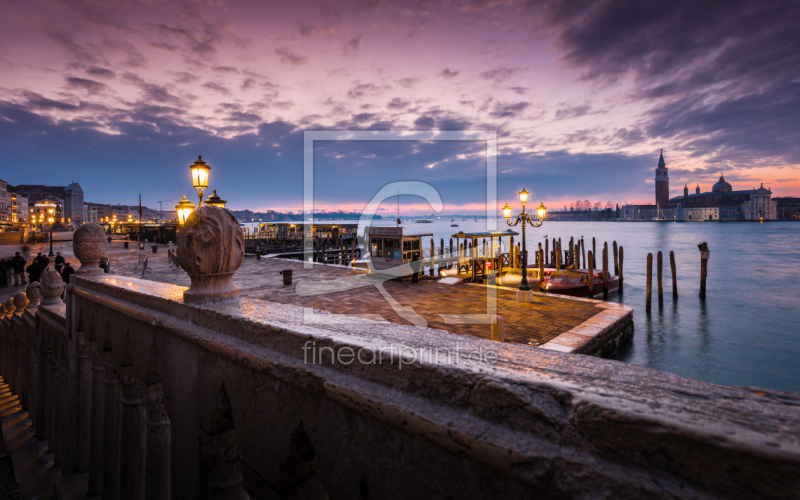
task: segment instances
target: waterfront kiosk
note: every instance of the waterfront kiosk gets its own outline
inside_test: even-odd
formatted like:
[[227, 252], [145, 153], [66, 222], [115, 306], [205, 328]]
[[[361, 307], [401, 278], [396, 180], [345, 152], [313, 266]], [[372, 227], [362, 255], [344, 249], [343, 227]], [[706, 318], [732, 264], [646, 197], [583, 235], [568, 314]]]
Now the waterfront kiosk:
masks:
[[432, 233], [405, 233], [403, 227], [370, 227], [368, 231], [371, 267], [374, 271], [399, 277], [409, 276], [416, 272], [421, 272], [423, 252], [422, 245], [422, 237], [433, 237]]
[[[471, 272], [473, 281], [486, 277], [490, 274], [502, 276], [503, 268], [512, 268], [514, 263], [511, 257], [513, 249], [513, 236], [520, 234], [511, 230], [498, 231], [493, 231], [466, 233], [461, 231], [451, 236], [456, 239], [456, 246], [459, 250], [458, 257], [457, 274]], [[489, 251], [481, 255], [478, 239], [490, 238]], [[509, 237], [508, 252], [502, 252], [502, 237]], [[471, 251], [468, 247], [468, 242], [472, 242]], [[497, 237], [497, 243], [494, 242]]]

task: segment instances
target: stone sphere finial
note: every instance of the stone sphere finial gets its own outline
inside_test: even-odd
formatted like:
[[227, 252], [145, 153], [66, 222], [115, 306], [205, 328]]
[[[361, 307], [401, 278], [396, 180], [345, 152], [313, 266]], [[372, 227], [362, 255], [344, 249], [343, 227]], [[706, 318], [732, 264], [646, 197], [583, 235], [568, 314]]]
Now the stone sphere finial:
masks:
[[191, 213], [177, 236], [178, 262], [191, 278], [191, 288], [184, 292], [184, 302], [197, 304], [224, 301], [238, 298], [239, 291], [233, 284], [232, 277], [244, 260], [244, 245], [243, 232], [235, 218], [227, 209], [206, 205], [195, 210]]
[[40, 303], [42, 296], [42, 289], [41, 284], [37, 281], [35, 281], [30, 283], [26, 289], [26, 295], [29, 301], [28, 308], [38, 307]]
[[29, 303], [29, 299], [27, 297], [25, 293], [19, 292], [13, 298], [13, 302], [16, 309], [13, 311], [17, 314], [21, 314]]
[[15, 310], [16, 308], [14, 304], [14, 299], [13, 297], [9, 297], [5, 302], [4, 304], [5, 308], [5, 315], [7, 316], [11, 316]]
[[41, 281], [42, 295], [43, 297], [41, 303], [42, 306], [55, 305], [62, 303], [61, 296], [65, 285], [60, 275], [55, 270], [51, 270], [44, 273]]
[[80, 226], [73, 234], [73, 252], [76, 257], [81, 263], [81, 267], [76, 270], [75, 273], [81, 275], [102, 273], [102, 269], [98, 268], [98, 263], [101, 257], [105, 254], [106, 248], [106, 235], [102, 228], [96, 223], [88, 223]]

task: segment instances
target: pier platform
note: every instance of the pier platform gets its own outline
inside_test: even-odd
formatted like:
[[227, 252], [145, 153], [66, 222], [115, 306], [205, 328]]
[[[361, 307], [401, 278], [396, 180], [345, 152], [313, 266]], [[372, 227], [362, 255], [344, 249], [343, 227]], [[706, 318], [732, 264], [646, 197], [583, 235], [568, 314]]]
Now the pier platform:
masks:
[[[258, 299], [334, 313], [401, 324], [415, 324], [456, 334], [491, 339], [490, 324], [461, 324], [448, 321], [448, 315], [469, 314], [485, 314], [487, 307], [487, 290], [485, 286], [470, 284], [446, 284], [431, 280], [422, 280], [418, 283], [391, 281], [369, 280], [365, 272], [339, 266], [316, 264], [307, 270], [302, 262], [282, 259], [246, 257], [233, 279], [242, 297]], [[535, 293], [533, 303], [517, 303], [515, 289], [496, 286], [496, 314], [504, 319], [504, 341], [566, 352], [607, 356], [613, 353], [620, 343], [633, 335], [633, 309], [616, 303]], [[167, 259], [167, 248], [161, 244], [155, 254], [148, 243], [142, 251], [134, 241], [125, 249], [121, 240], [109, 243], [106, 255], [111, 259], [111, 273], [140, 278], [142, 271], [141, 260], [149, 256], [148, 268], [145, 279], [189, 287], [191, 279], [182, 271], [173, 269]], [[56, 242], [53, 247], [76, 267], [80, 266], [72, 253], [71, 242]], [[282, 270], [293, 270], [293, 285], [283, 286]], [[29, 247], [29, 252], [49, 251], [49, 246], [36, 244]], [[18, 291], [11, 287], [0, 289], [0, 295], [7, 296]], [[409, 309], [417, 319], [408, 320]], [[1, 248], [6, 253], [13, 248], [5, 246]]]

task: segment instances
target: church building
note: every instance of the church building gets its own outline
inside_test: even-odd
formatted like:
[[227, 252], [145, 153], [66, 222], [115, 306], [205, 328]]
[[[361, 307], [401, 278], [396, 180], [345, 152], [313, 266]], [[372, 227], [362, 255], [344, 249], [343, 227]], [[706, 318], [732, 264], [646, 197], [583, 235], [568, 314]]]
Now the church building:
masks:
[[778, 218], [777, 201], [772, 199], [772, 191], [761, 184], [761, 187], [748, 190], [734, 190], [721, 174], [719, 181], [713, 185], [710, 192], [702, 192], [698, 183], [693, 194], [689, 193], [688, 185], [684, 186], [683, 195], [670, 198], [668, 169], [662, 151], [655, 172], [655, 205], [625, 205], [621, 210], [621, 218], [631, 220], [721, 221], [748, 220], [774, 220]]

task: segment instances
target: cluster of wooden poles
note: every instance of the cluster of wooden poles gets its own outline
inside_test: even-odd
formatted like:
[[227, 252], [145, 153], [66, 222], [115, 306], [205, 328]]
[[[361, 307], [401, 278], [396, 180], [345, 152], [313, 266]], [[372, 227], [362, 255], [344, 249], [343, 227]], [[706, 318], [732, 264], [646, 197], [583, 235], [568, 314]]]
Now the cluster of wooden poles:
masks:
[[[552, 250], [550, 250], [551, 240], [545, 238], [544, 247], [539, 243], [534, 262], [540, 267], [540, 274], [544, 273], [544, 267], [554, 267], [559, 270], [564, 269], [587, 269], [592, 276], [597, 268], [596, 255], [596, 239], [592, 237], [592, 249], [587, 253], [583, 236], [578, 241], [571, 236], [567, 249], [563, 249], [561, 239], [552, 239]], [[614, 270], [614, 275], [619, 278], [618, 290], [622, 293], [624, 280], [623, 276], [624, 250], [622, 246], [618, 246], [616, 241], [612, 242]], [[609, 252], [608, 243], [604, 241], [602, 252], [603, 297], [607, 299], [609, 290], [608, 283], [610, 277], [609, 262]], [[593, 293], [594, 285], [594, 280], [590, 279], [588, 284], [590, 293]]]
[[[701, 252], [700, 287], [699, 297], [705, 299], [706, 293], [707, 265], [710, 253], [707, 243], [703, 242], [697, 246]], [[649, 313], [651, 309], [652, 296], [653, 254], [648, 252], [647, 259], [646, 288], [646, 311]], [[662, 282], [663, 256], [661, 251], [657, 251], [656, 260], [657, 288], [659, 308], [663, 308], [663, 289]], [[673, 300], [678, 298], [676, 266], [674, 251], [669, 251], [672, 280], [672, 288]]]

